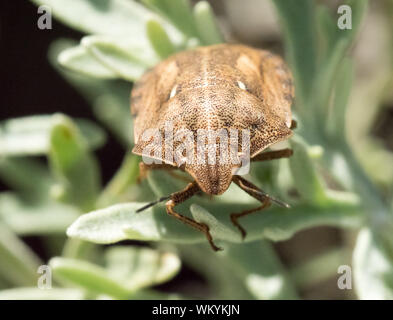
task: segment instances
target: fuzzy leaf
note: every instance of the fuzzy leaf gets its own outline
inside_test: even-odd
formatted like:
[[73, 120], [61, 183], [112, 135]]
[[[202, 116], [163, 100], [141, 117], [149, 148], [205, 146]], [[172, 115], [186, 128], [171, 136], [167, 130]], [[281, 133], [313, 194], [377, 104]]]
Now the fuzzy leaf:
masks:
[[369, 229], [364, 229], [359, 232], [353, 258], [354, 271], [355, 289], [360, 299], [373, 300], [389, 300], [393, 299], [393, 278], [392, 261], [388, 251], [384, 247], [384, 243], [379, 235], [373, 234]]
[[134, 138], [133, 125], [128, 103], [125, 104], [121, 96], [117, 96], [117, 97], [113, 94], [103, 94], [94, 101], [93, 107], [93, 111], [96, 117], [106, 126], [107, 126], [120, 141], [125, 148], [126, 149], [130, 149], [134, 142]]
[[5, 290], [0, 291], [0, 300], [80, 300], [85, 299], [86, 294], [81, 290], [77, 289], [63, 288], [52, 288], [49, 290], [45, 290], [37, 288], [31, 288], [28, 287], [24, 288], [17, 288]]
[[59, 64], [75, 72], [79, 72], [87, 76], [100, 78], [107, 79], [114, 79], [118, 77], [118, 76], [114, 71], [107, 67], [99, 61], [83, 46], [79, 45], [65, 50], [61, 52], [58, 58]]
[[[168, 172], [164, 172], [159, 170], [151, 170], [148, 174], [147, 179], [148, 183], [154, 194], [157, 197], [167, 196], [172, 193], [183, 189], [186, 185], [185, 181], [171, 177]], [[180, 171], [179, 174], [183, 174]]]
[[189, 37], [194, 37], [197, 35], [195, 26], [192, 14], [191, 5], [189, 0], [142, 0], [144, 4], [166, 17], [169, 20], [182, 32]]
[[19, 235], [43, 235], [63, 233], [72, 222], [79, 216], [80, 212], [73, 207], [63, 204], [55, 202], [43, 202], [43, 201], [36, 203], [27, 202], [12, 194], [4, 193], [0, 195], [0, 220], [11, 229], [11, 230]]
[[[62, 115], [58, 114], [53, 115], [45, 115], [24, 117], [6, 120], [0, 124], [0, 155], [14, 156], [31, 155], [39, 155], [46, 154], [49, 149], [49, 137], [51, 129], [57, 122]], [[89, 148], [96, 148], [102, 145], [106, 139], [106, 135], [98, 126], [87, 120], [76, 120], [79, 129], [88, 143]]]
[[121, 247], [117, 247], [109, 248], [106, 252], [107, 269], [109, 274], [123, 281], [130, 290], [135, 290], [163, 283], [174, 277], [180, 269], [181, 263], [178, 257], [174, 254], [167, 252], [159, 252], [148, 248], [128, 247]]
[[240, 242], [241, 240], [241, 236], [239, 232], [228, 224], [225, 224], [216, 219], [212, 214], [202, 207], [196, 204], [192, 204], [190, 207], [190, 210], [195, 221], [206, 224], [209, 226], [215, 226], [210, 231], [212, 235], [215, 239], [223, 239], [221, 240]]
[[349, 101], [354, 74], [353, 69], [353, 65], [352, 61], [348, 58], [343, 60], [343, 61], [337, 75], [337, 82], [335, 85], [335, 95], [332, 107], [329, 114], [329, 118], [326, 125], [328, 135], [334, 139], [336, 139], [342, 136], [345, 136], [345, 126], [347, 106]]
[[267, 241], [256, 241], [244, 246], [232, 244], [225, 249], [220, 255], [224, 262], [231, 266], [234, 273], [241, 277], [244, 282], [247, 289], [252, 293], [255, 298], [264, 300], [269, 299], [298, 299], [297, 294], [293, 285], [290, 281], [281, 263], [272, 246]]
[[118, 203], [120, 198], [126, 191], [130, 186], [135, 184], [137, 181], [139, 171], [139, 167], [140, 157], [130, 153], [127, 153], [120, 167], [114, 176], [105, 188], [105, 189], [101, 194], [98, 203], [98, 207], [104, 207], [109, 205], [113, 203]]
[[[53, 183], [53, 179], [50, 175], [49, 171], [38, 159], [13, 157], [11, 158], [0, 158], [0, 177], [3, 182], [13, 190], [18, 192], [25, 198], [35, 201], [39, 201], [48, 198], [50, 188]], [[29, 179], [25, 179], [28, 175]]]
[[119, 77], [129, 81], [136, 81], [145, 72], [147, 68], [154, 66], [158, 61], [158, 59], [151, 47], [145, 40], [141, 41], [137, 41], [127, 38], [121, 37], [95, 36], [89, 36], [82, 39], [81, 43], [92, 56], [102, 64], [113, 72]]
[[88, 77], [79, 73], [71, 72], [59, 66], [57, 59], [59, 53], [68, 48], [75, 46], [75, 41], [64, 39], [60, 39], [53, 42], [49, 49], [49, 58], [50, 62], [53, 66], [71, 85], [75, 87], [88, 102], [92, 105], [95, 116], [115, 134], [126, 148], [133, 144], [133, 126], [130, 114], [129, 106], [130, 84], [124, 81], [112, 81]]
[[[327, 21], [331, 20], [335, 21], [335, 19], [328, 17], [328, 13], [323, 14], [326, 18], [321, 21], [325, 23], [324, 30], [332, 29], [325, 35], [327, 44], [321, 64], [317, 75], [314, 80], [313, 95], [310, 103], [313, 108], [315, 108], [319, 116], [318, 120], [321, 125], [325, 124], [330, 98], [338, 75], [340, 75], [339, 68], [346, 53], [354, 38], [357, 33], [359, 26], [367, 7], [367, 0], [361, 0], [357, 1], [349, 0], [345, 2], [350, 6], [353, 13], [352, 19], [353, 24], [351, 29], [342, 30], [337, 27], [336, 23], [328, 22]], [[350, 88], [346, 87], [346, 91]]]
[[175, 53], [175, 48], [173, 44], [169, 38], [165, 30], [160, 23], [154, 20], [149, 20], [146, 27], [147, 31], [147, 35], [149, 39], [152, 46], [160, 58], [164, 59]]
[[322, 282], [337, 276], [337, 267], [349, 262], [350, 252], [347, 248], [342, 248], [338, 249], [334, 248], [334, 249], [327, 250], [313, 256], [307, 260], [294, 265], [290, 271], [291, 277], [297, 285], [303, 288], [308, 288], [318, 283], [322, 283]]
[[301, 108], [310, 95], [315, 75], [317, 58], [316, 45], [316, 37], [314, 23], [314, 0], [273, 0], [279, 16], [284, 33], [287, 52], [294, 76], [296, 84], [296, 94], [299, 108]]
[[[125, 203], [94, 211], [80, 217], [67, 229], [67, 236], [73, 237], [93, 242], [106, 244], [128, 239], [139, 240], [168, 241], [182, 243], [192, 243], [206, 241], [204, 235], [190, 227], [183, 224], [166, 214], [163, 206], [157, 206], [139, 213], [135, 211], [147, 203]], [[326, 225], [336, 226], [355, 227], [361, 225], [363, 216], [358, 213], [360, 209], [357, 202], [347, 200], [340, 203], [329, 202], [322, 207], [311, 205], [298, 205], [290, 209], [274, 206], [263, 212], [242, 218], [241, 223], [247, 232], [246, 242], [264, 238], [276, 241], [290, 238], [297, 231], [315, 226]], [[209, 223], [210, 231], [216, 236], [216, 240], [225, 240], [238, 243], [242, 242], [241, 237], [237, 234], [237, 230], [230, 223], [229, 214], [235, 212], [239, 212], [257, 206], [257, 204], [219, 203], [212, 201], [201, 201], [206, 209], [200, 209], [194, 206], [193, 210], [199, 220], [203, 220]], [[177, 211], [189, 217], [187, 204], [177, 206]], [[214, 220], [211, 215], [214, 212]], [[210, 214], [206, 213], [207, 208]]]
[[[122, 35], [127, 37], [131, 36], [140, 37], [145, 33], [145, 24], [148, 19], [155, 18], [162, 21], [160, 17], [137, 2], [132, 0], [89, 1], [83, 0], [30, 0], [37, 5], [46, 5], [50, 7], [54, 16], [68, 26], [83, 32], [90, 34], [94, 34], [116, 36]], [[180, 33], [174, 28], [170, 24], [166, 23], [166, 27], [173, 38], [179, 41], [181, 37]]]
[[59, 182], [59, 187], [58, 198], [77, 205], [85, 210], [93, 207], [100, 188], [100, 174], [96, 160], [86, 147], [86, 143], [78, 130], [69, 118], [63, 117], [57, 118], [57, 124], [52, 127], [50, 138], [50, 149], [49, 158], [52, 169]]
[[214, 13], [210, 5], [207, 1], [200, 1], [195, 5], [193, 13], [198, 33], [199, 37], [202, 41], [203, 44], [208, 45], [218, 44], [223, 42], [223, 38], [215, 20]]
[[76, 260], [74, 259], [57, 257], [50, 260], [49, 264], [53, 271], [53, 274], [58, 280], [68, 284], [72, 284], [94, 293], [106, 294], [119, 299], [126, 299], [132, 293], [122, 281], [120, 281], [114, 277], [111, 277], [105, 269], [99, 266], [86, 261]]
[[325, 189], [320, 178], [308, 153], [306, 145], [300, 138], [301, 137], [291, 138], [291, 144], [293, 148], [294, 153], [290, 160], [290, 166], [295, 186], [300, 193], [302, 198], [307, 201], [317, 203], [322, 203], [326, 201]]
[[16, 286], [31, 286], [36, 285], [38, 279], [38, 275], [37, 271], [38, 267], [41, 263], [39, 258], [10, 230], [2, 223], [0, 225], [0, 275]]

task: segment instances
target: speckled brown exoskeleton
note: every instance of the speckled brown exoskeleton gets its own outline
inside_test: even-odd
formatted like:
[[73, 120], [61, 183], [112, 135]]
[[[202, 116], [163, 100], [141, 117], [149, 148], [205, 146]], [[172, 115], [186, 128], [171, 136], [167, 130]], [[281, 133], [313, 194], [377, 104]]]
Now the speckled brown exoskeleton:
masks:
[[[131, 96], [131, 112], [134, 118], [135, 146], [132, 151], [138, 155], [142, 155], [147, 144], [153, 142], [140, 139], [143, 132], [151, 127], [163, 132], [166, 121], [171, 121], [176, 129], [187, 129], [195, 133], [199, 129], [247, 129], [250, 133], [249, 153], [251, 162], [275, 159], [292, 156], [292, 149], [263, 152], [268, 147], [290, 137], [295, 124], [291, 115], [291, 106], [294, 96], [294, 88], [291, 74], [283, 60], [270, 52], [241, 45], [221, 44], [181, 52], [168, 58], [144, 74], [134, 86]], [[140, 162], [140, 174], [142, 178], [151, 169], [179, 169], [185, 171], [192, 177], [192, 181], [184, 189], [149, 204], [139, 211], [166, 199], [166, 212], [172, 216], [204, 233], [214, 250], [220, 250], [214, 243], [208, 225], [196, 221], [175, 211], [175, 206], [198, 193], [203, 192], [209, 195], [219, 195], [225, 192], [232, 181], [262, 204], [256, 208], [230, 214], [231, 221], [240, 231], [244, 239], [246, 232], [238, 222], [238, 218], [266, 208], [273, 202], [285, 205], [267, 194], [241, 176], [236, 174], [236, 164], [216, 164], [177, 163], [173, 161], [166, 161], [163, 144], [155, 146], [162, 149], [161, 164], [154, 163], [149, 165]], [[239, 150], [243, 149], [239, 141]]]

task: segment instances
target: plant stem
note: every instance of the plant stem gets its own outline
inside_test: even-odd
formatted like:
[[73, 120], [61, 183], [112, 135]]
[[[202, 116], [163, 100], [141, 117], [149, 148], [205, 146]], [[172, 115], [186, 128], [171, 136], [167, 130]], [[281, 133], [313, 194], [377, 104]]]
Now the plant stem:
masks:
[[383, 199], [377, 188], [365, 172], [348, 144], [345, 142], [338, 147], [336, 145], [335, 150], [345, 159], [346, 171], [348, 172], [350, 181], [347, 181], [345, 176], [334, 167], [331, 158], [325, 159], [330, 170], [334, 177], [346, 187], [355, 191], [358, 195], [364, 207], [366, 222], [370, 229], [382, 239], [388, 252], [393, 256], [393, 235], [391, 230], [393, 230], [393, 215], [388, 203]]
[[352, 179], [354, 189], [361, 197], [364, 204], [367, 209], [368, 220], [373, 227], [380, 231], [391, 233], [393, 222], [393, 216], [388, 207], [375, 186], [370, 180], [354, 155], [351, 149], [345, 144], [343, 152], [349, 168]]
[[101, 208], [112, 204], [116, 202], [117, 197], [125, 191], [128, 187], [136, 182], [139, 170], [138, 164], [140, 160], [139, 157], [128, 152], [125, 157], [121, 166], [116, 173], [99, 197], [96, 207]]
[[230, 269], [228, 263], [222, 263], [222, 261], [210, 248], [205, 245], [177, 245], [181, 253], [182, 260], [191, 266], [196, 271], [197, 271], [205, 277], [212, 291], [212, 296], [209, 298], [218, 299], [252, 299], [253, 297], [249, 291], [245, 287], [239, 276]]
[[295, 283], [303, 288], [310, 286], [315, 285], [325, 280], [337, 275], [337, 268], [338, 266], [350, 263], [351, 259], [348, 249], [337, 249], [335, 248], [322, 253], [301, 264], [296, 266], [290, 270], [291, 277]]

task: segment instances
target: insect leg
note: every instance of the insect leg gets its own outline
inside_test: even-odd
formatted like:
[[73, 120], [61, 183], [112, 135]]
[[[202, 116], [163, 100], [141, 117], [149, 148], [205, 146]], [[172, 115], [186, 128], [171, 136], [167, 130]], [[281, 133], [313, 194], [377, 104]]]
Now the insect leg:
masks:
[[243, 190], [253, 197], [261, 202], [261, 205], [253, 209], [243, 211], [240, 213], [232, 213], [230, 216], [232, 223], [238, 228], [241, 233], [243, 239], [245, 238], [246, 232], [244, 228], [239, 224], [238, 220], [239, 218], [264, 209], [271, 205], [272, 199], [266, 194], [253, 184], [250, 182], [239, 176], [233, 176], [233, 181]]
[[214, 244], [213, 239], [209, 231], [209, 227], [206, 224], [197, 222], [190, 218], [177, 213], [174, 209], [175, 206], [185, 201], [197, 193], [201, 191], [199, 187], [195, 181], [188, 184], [185, 189], [178, 192], [174, 193], [170, 196], [170, 200], [166, 204], [166, 209], [168, 214], [174, 217], [184, 223], [189, 225], [203, 233], [204, 233], [211, 246], [214, 251], [222, 250]]
[[155, 170], [159, 169], [163, 170], [167, 170], [170, 175], [175, 178], [189, 183], [191, 180], [184, 176], [176, 174], [176, 173], [172, 171], [178, 169], [182, 170], [182, 168], [177, 167], [167, 164], [145, 164], [144, 162], [140, 162], [139, 165], [139, 175], [137, 179], [138, 184], [139, 183], [144, 179], [145, 179], [147, 175], [149, 170]]
[[154, 163], [150, 164], [146, 164], [143, 162], [139, 162], [139, 175], [137, 179], [138, 183], [139, 183], [144, 179], [145, 179], [149, 171], [149, 170], [158, 169], [165, 169], [167, 170], [176, 169], [176, 168], [170, 165], [166, 164], [156, 164]]
[[286, 149], [271, 151], [262, 153], [257, 155], [250, 160], [254, 162], [257, 161], [264, 161], [278, 159], [283, 158], [287, 158], [293, 155], [293, 153], [292, 149], [286, 148]]

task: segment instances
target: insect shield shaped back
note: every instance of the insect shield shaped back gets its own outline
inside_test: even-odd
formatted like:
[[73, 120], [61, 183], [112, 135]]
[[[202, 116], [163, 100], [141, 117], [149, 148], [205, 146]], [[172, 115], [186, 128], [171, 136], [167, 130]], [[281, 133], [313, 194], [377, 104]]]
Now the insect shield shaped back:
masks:
[[[291, 112], [290, 107], [294, 93], [291, 74], [282, 59], [266, 51], [254, 49], [240, 45], [221, 44], [178, 53], [157, 65], [154, 69], [146, 73], [135, 86], [132, 95], [131, 113], [135, 116], [135, 144], [134, 152], [174, 166], [183, 166], [208, 193], [218, 190], [223, 193], [230, 184], [230, 177], [235, 173], [239, 173], [239, 167], [244, 168], [244, 163], [248, 163], [245, 158], [248, 154], [251, 158], [272, 144], [288, 138], [291, 134]], [[231, 132], [236, 131], [240, 137], [246, 131], [249, 137], [249, 143], [238, 139], [237, 154], [228, 164], [225, 151], [218, 154], [218, 163], [195, 164], [195, 158], [201, 158], [201, 148], [200, 130], [208, 131], [211, 136], [220, 136], [226, 130], [226, 136], [216, 142], [216, 150], [231, 139]], [[171, 137], [165, 134], [169, 122], [174, 133]], [[229, 154], [234, 154], [234, 144], [229, 142], [227, 150]], [[213, 181], [221, 185], [217, 188], [210, 185]], [[211, 152], [209, 157], [214, 159], [217, 153]], [[183, 148], [180, 156], [177, 148]], [[238, 157], [242, 159], [240, 166]]]

